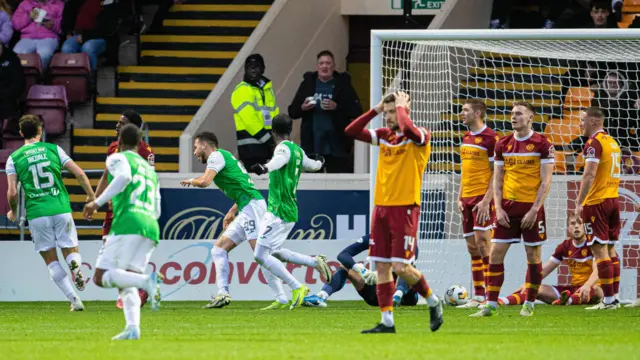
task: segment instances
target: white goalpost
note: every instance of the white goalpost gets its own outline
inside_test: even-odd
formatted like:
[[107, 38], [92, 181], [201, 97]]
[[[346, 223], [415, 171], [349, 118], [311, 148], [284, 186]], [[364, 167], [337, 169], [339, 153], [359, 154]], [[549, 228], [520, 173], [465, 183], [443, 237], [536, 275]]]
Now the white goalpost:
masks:
[[[584, 161], [581, 155], [584, 140], [580, 137], [579, 116], [581, 109], [591, 106], [602, 107], [607, 117], [606, 130], [617, 139], [623, 149], [620, 195], [623, 224], [618, 251], [622, 266], [621, 279], [621, 298], [634, 300], [640, 293], [640, 225], [637, 209], [640, 204], [640, 151], [638, 125], [640, 114], [640, 29], [573, 29], [569, 30], [374, 30], [371, 34], [371, 106], [376, 105], [384, 94], [399, 90], [409, 91], [412, 101], [411, 117], [417, 125], [427, 127], [432, 133], [432, 152], [428, 167], [423, 177], [422, 204], [418, 245], [420, 253], [417, 265], [440, 297], [448, 286], [458, 283], [472, 290], [470, 263], [462, 233], [462, 222], [456, 206], [460, 177], [459, 145], [466, 128], [457, 118], [465, 99], [476, 98], [486, 102], [488, 109], [486, 123], [502, 136], [511, 132], [510, 116], [511, 104], [515, 101], [527, 101], [535, 107], [534, 130], [545, 135], [555, 146], [557, 163], [551, 190], [545, 204], [548, 240], [543, 247], [543, 262], [547, 259], [561, 240], [565, 239], [567, 214], [573, 209]], [[522, 245], [513, 247], [506, 259], [506, 277], [501, 296], [516, 289], [524, 282], [526, 267], [523, 249]], [[370, 150], [371, 208], [379, 148], [371, 146]], [[558, 274], [551, 274], [543, 283], [566, 282], [567, 268], [561, 268]], [[382, 116], [378, 116], [371, 123], [372, 128], [384, 126]]]

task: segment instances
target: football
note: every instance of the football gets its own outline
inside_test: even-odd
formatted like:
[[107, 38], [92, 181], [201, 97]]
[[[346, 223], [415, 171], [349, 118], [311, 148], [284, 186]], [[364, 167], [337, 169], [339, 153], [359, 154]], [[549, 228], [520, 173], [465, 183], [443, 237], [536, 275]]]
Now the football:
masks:
[[468, 302], [468, 292], [463, 286], [459, 285], [453, 285], [447, 289], [444, 298], [446, 304], [452, 306], [462, 305]]

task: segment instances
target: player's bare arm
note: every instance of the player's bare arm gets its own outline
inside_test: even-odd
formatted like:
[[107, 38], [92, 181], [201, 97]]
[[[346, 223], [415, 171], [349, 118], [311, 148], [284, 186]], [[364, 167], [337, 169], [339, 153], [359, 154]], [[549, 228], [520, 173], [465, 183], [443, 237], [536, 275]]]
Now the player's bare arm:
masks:
[[180, 181], [180, 185], [187, 187], [192, 186], [201, 188], [205, 188], [209, 186], [213, 181], [213, 180], [218, 173], [214, 170], [210, 169], [206, 169], [204, 174], [197, 178], [193, 178], [185, 180]]
[[408, 138], [416, 143], [421, 145], [429, 141], [428, 136], [423, 130], [416, 127], [415, 126], [410, 118], [408, 113], [410, 109], [410, 102], [409, 95], [403, 92], [397, 92], [395, 95], [395, 101], [398, 124], [401, 132]]
[[95, 201], [96, 195], [93, 190], [89, 180], [85, 172], [72, 160], [66, 162], [64, 166], [68, 171], [74, 175], [76, 179], [87, 195], [87, 202]]
[[[95, 192], [95, 196], [97, 197], [99, 196], [103, 193], [106, 188], [108, 184], [108, 179], [107, 170], [105, 169], [97, 185]], [[87, 199], [88, 203], [89, 199]]]
[[493, 183], [494, 193], [494, 201], [496, 214], [496, 218], [499, 224], [504, 227], [509, 228], [509, 217], [505, 210], [502, 207], [503, 184], [504, 180], [504, 166], [498, 163], [494, 163], [494, 179]]
[[97, 210], [97, 209], [111, 200], [114, 196], [123, 191], [132, 180], [132, 176], [130, 168], [124, 165], [121, 159], [113, 158], [114, 155], [107, 159], [107, 168], [112, 175], [113, 179], [102, 194], [93, 201], [86, 204], [83, 211], [86, 220], [93, 220], [93, 215]]
[[225, 216], [223, 220], [223, 230], [227, 228], [235, 218], [236, 214], [237, 214], [238, 208], [237, 204], [234, 204], [229, 210]]
[[8, 219], [13, 222], [16, 220], [17, 209], [18, 205], [18, 198], [17, 185], [18, 181], [17, 178], [17, 174], [12, 174], [7, 176], [8, 182], [7, 199], [10, 209], [7, 215]]
[[599, 163], [595, 162], [587, 161], [585, 164], [584, 171], [581, 182], [578, 198], [576, 202], [575, 210], [578, 215], [582, 214], [583, 205], [582, 205], [593, 184]]
[[[490, 218], [490, 204], [494, 197], [494, 191], [493, 186], [489, 186], [485, 195], [479, 203], [475, 205], [472, 211], [477, 211], [476, 221], [480, 223], [487, 222]], [[489, 180], [489, 184], [493, 184], [495, 174], [494, 169], [495, 168], [491, 167], [489, 168], [493, 171]], [[461, 195], [459, 195], [458, 202], [460, 208], [461, 202]], [[462, 193], [462, 185], [461, 183], [460, 194]]]
[[538, 210], [543, 206], [549, 192], [551, 186], [554, 163], [545, 163], [541, 165], [540, 170], [541, 184], [536, 195], [535, 201], [530, 210], [526, 213], [521, 222], [522, 229], [531, 229], [537, 226], [536, 222]]

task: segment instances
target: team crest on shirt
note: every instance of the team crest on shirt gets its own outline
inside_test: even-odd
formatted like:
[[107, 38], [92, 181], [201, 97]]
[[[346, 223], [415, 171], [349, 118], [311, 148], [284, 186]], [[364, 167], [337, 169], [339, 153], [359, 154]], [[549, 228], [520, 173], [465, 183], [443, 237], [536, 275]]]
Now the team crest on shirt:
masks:
[[529, 151], [533, 151], [535, 147], [535, 145], [533, 144], [529, 144], [526, 146], [526, 150]]
[[584, 256], [587, 256], [588, 252], [588, 250], [586, 249], [582, 249], [581, 253], [583, 257]]
[[480, 138], [475, 138], [475, 140], [474, 140], [476, 144], [480, 144], [482, 141], [482, 139]]

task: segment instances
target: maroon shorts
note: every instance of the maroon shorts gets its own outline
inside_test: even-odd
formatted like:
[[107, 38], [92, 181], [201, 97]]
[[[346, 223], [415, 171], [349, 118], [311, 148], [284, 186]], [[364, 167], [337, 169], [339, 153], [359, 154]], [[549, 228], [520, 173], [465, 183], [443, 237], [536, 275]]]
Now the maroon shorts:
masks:
[[372, 218], [369, 257], [370, 260], [380, 262], [396, 262], [411, 263], [415, 258], [415, 252], [417, 245], [417, 234], [419, 221], [420, 207], [416, 205], [409, 206], [375, 206]]
[[587, 237], [587, 245], [591, 246], [595, 242], [602, 244], [612, 244], [618, 241], [621, 225], [619, 203], [617, 198], [609, 198], [598, 204], [594, 205], [585, 205], [583, 208], [582, 217], [584, 225], [585, 233]]
[[475, 231], [484, 231], [491, 230], [495, 221], [495, 208], [493, 202], [490, 203], [490, 218], [486, 221], [480, 223], [476, 221], [477, 212], [472, 209], [484, 198], [484, 195], [472, 197], [462, 198], [463, 208], [462, 214], [463, 222], [463, 227], [464, 237], [473, 236]]
[[502, 200], [502, 206], [509, 217], [509, 228], [501, 226], [496, 219], [494, 226], [494, 235], [492, 241], [494, 243], [518, 243], [523, 239], [526, 246], [538, 246], [543, 244], [547, 238], [544, 206], [538, 211], [535, 226], [531, 229], [521, 229], [521, 220], [534, 204]]

